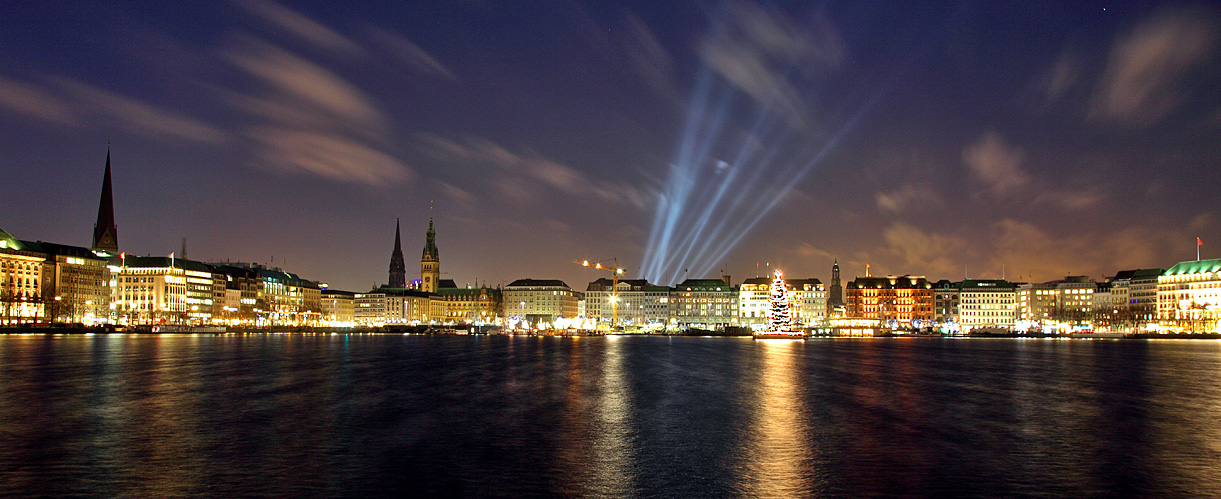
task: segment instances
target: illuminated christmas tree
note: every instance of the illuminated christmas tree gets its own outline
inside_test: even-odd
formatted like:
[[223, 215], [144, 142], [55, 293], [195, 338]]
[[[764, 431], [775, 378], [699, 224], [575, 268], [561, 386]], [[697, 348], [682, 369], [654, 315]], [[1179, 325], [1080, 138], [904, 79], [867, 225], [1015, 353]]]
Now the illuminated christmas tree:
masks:
[[792, 322], [790, 306], [786, 285], [781, 270], [775, 270], [773, 280], [771, 286], [769, 320], [769, 328], [771, 331], [786, 332], [791, 330]]

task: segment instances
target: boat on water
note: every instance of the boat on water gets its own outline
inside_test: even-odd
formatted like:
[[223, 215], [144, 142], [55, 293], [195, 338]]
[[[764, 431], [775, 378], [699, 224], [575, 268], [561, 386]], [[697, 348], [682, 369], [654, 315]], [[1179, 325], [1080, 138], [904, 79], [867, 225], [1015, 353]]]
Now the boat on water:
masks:
[[806, 336], [804, 331], [771, 331], [766, 330], [762, 331], [758, 331], [753, 334], [753, 339], [777, 339], [800, 340], [805, 340]]

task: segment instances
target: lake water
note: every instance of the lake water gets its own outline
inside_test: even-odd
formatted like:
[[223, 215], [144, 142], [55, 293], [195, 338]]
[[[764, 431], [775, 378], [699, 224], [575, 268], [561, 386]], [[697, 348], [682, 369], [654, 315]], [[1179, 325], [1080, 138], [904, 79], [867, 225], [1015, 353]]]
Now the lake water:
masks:
[[602, 337], [567, 338], [341, 335], [114, 335], [106, 336], [0, 336], [0, 497], [314, 497], [432, 495], [720, 496], [1221, 497], [1221, 342], [1207, 340], [819, 339], [802, 342], [730, 338]]

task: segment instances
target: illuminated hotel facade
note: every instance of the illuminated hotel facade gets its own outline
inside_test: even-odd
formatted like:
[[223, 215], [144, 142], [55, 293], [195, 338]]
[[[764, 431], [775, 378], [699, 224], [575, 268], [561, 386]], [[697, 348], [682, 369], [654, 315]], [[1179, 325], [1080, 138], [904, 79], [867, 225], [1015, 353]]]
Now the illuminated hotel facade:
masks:
[[904, 326], [929, 325], [934, 317], [934, 293], [932, 285], [923, 276], [876, 276], [858, 277], [846, 285], [846, 307], [847, 317], [861, 319], [876, 319], [883, 322], [894, 321]]
[[958, 314], [959, 332], [964, 333], [983, 328], [995, 328], [1010, 329], [1014, 327], [1017, 314], [1017, 285], [1005, 280], [979, 279], [967, 279], [960, 284], [958, 296]]
[[1221, 259], [1211, 259], [1181, 262], [1166, 270], [1158, 280], [1158, 317], [1162, 330], [1172, 332], [1219, 332], [1221, 315]]

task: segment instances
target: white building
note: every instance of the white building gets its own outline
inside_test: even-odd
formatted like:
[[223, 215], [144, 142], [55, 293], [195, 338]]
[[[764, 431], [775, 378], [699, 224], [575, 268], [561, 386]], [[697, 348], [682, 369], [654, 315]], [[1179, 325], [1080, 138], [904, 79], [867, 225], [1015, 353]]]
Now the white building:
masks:
[[[585, 316], [603, 323], [609, 323], [617, 313], [619, 326], [628, 326], [664, 325], [669, 317], [669, 297], [670, 287], [650, 285], [645, 279], [619, 279], [615, 293], [611, 289], [613, 279], [601, 278], [588, 284], [585, 294]], [[617, 297], [617, 308], [612, 302], [612, 297]]]
[[1004, 280], [984, 280], [968, 279], [963, 281], [958, 296], [959, 331], [967, 333], [974, 329], [987, 328], [998, 328], [1009, 329], [1013, 328], [1017, 316], [1016, 295], [1017, 285]]
[[1221, 315], [1221, 259], [1204, 260], [1181, 262], [1166, 270], [1158, 281], [1158, 316], [1162, 330], [1170, 332], [1218, 332]]
[[580, 294], [573, 290], [561, 280], [541, 280], [528, 278], [514, 281], [504, 288], [503, 301], [504, 312], [502, 316], [508, 320], [524, 321], [533, 327], [540, 322], [551, 323], [560, 318], [572, 319], [578, 317], [578, 303], [581, 298]]

